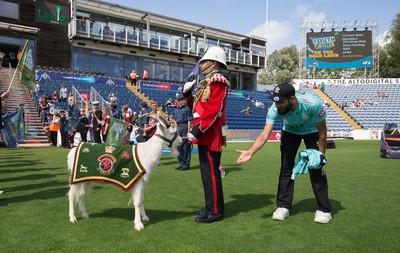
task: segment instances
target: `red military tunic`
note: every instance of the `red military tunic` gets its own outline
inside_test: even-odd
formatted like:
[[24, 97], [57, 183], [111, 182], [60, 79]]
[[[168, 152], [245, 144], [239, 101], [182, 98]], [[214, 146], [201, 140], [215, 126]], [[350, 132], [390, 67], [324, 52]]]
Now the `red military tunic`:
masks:
[[[209, 146], [209, 151], [221, 152], [225, 141], [221, 128], [226, 122], [226, 102], [228, 93], [229, 83], [227, 79], [223, 75], [216, 71], [212, 72], [213, 73], [208, 74], [205, 80], [201, 81], [197, 88], [195, 95], [188, 97], [187, 102], [188, 106], [193, 110], [193, 128], [192, 132], [197, 139], [194, 142], [195, 144]], [[196, 130], [200, 130], [200, 135], [196, 134]]]

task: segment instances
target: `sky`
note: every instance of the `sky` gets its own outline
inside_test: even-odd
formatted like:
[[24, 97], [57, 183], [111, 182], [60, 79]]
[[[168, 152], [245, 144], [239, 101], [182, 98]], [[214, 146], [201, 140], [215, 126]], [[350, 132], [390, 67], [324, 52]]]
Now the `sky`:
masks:
[[[380, 24], [377, 38], [381, 41], [382, 36], [392, 27], [392, 21], [400, 10], [400, 0], [394, 0], [246, 0], [211, 0], [193, 1], [171, 0], [105, 0], [108, 2], [183, 20], [244, 35], [253, 35], [264, 38], [267, 32], [267, 54], [285, 47], [292, 45], [300, 46], [300, 22], [305, 21], [320, 21], [367, 20], [378, 19]], [[266, 30], [266, 22], [268, 25]]]

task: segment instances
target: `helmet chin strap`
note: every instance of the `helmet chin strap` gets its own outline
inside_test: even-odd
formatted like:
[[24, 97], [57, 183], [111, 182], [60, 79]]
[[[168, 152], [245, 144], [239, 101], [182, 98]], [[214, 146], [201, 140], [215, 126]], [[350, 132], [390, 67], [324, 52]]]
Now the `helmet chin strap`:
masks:
[[201, 66], [200, 70], [201, 74], [203, 72], [213, 65], [214, 64], [210, 61], [208, 61], [203, 65]]

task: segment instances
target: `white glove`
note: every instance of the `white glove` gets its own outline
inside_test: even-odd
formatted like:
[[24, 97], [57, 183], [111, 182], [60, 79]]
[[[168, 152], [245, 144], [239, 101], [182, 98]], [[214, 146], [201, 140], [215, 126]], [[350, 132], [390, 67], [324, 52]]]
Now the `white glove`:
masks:
[[192, 142], [197, 139], [193, 134], [189, 133], [188, 136], [189, 141], [193, 141]]
[[186, 93], [188, 91], [196, 84], [197, 80], [195, 79], [191, 81], [185, 83], [183, 90], [183, 93]]

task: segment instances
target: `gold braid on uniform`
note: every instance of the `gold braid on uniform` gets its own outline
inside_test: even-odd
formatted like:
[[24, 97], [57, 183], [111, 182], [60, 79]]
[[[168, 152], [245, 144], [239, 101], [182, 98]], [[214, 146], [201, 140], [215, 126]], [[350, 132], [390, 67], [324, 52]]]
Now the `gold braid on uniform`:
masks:
[[205, 79], [199, 82], [196, 87], [196, 92], [194, 96], [194, 108], [203, 93], [202, 100], [202, 102], [207, 102], [210, 98], [211, 96], [210, 83], [217, 82], [225, 84], [230, 87], [229, 81], [221, 74], [220, 74], [218, 70], [217, 70], [208, 74]]

